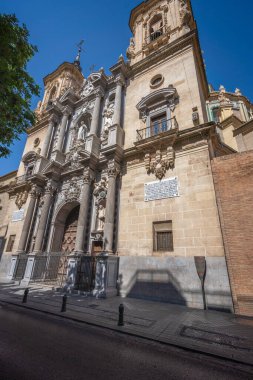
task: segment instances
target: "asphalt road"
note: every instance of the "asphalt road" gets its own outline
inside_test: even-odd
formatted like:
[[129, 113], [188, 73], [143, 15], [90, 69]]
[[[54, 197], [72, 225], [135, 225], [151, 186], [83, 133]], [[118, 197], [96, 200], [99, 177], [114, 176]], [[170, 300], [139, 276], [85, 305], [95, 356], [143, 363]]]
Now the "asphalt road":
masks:
[[253, 379], [253, 374], [248, 372], [249, 368], [236, 365], [223, 361], [141, 339], [132, 337], [108, 330], [45, 315], [40, 313], [22, 309], [0, 303], [0, 380], [73, 380], [77, 379], [104, 380], [110, 379], [117, 380], [137, 380], [180, 379], [213, 379], [217, 380], [222, 379], [236, 380]]

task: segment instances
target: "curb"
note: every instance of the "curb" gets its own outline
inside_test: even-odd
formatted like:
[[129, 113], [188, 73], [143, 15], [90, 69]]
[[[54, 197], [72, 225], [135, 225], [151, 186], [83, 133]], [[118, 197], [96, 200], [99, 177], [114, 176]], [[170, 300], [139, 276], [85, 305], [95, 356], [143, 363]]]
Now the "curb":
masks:
[[179, 342], [171, 341], [170, 342], [166, 340], [148, 336], [143, 335], [136, 333], [127, 331], [122, 329], [117, 326], [113, 327], [103, 325], [93, 322], [83, 320], [73, 317], [67, 315], [62, 313], [55, 313], [50, 311], [44, 310], [39, 309], [31, 306], [27, 306], [13, 302], [0, 299], [0, 302], [21, 308], [34, 311], [48, 315], [61, 318], [75, 322], [97, 327], [105, 329], [138, 338], [144, 339], [173, 347], [185, 350], [191, 352], [204, 355], [218, 359], [219, 359], [242, 365], [246, 365], [252, 367], [252, 374], [253, 372], [253, 363], [246, 360], [244, 361], [235, 358], [228, 354], [223, 354], [215, 353], [211, 352], [206, 349], [202, 350], [195, 348], [190, 347]]

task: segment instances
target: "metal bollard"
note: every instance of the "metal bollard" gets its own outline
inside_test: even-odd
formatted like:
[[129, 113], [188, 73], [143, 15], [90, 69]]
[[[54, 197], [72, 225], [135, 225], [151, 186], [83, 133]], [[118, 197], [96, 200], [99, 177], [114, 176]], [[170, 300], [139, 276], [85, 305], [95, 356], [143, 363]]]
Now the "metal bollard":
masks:
[[62, 305], [61, 312], [66, 312], [67, 297], [67, 295], [65, 294], [62, 299]]
[[24, 292], [22, 303], [27, 303], [27, 299], [29, 291], [29, 288], [26, 288]]
[[124, 305], [122, 304], [120, 304], [119, 309], [119, 313], [118, 326], [124, 326]]

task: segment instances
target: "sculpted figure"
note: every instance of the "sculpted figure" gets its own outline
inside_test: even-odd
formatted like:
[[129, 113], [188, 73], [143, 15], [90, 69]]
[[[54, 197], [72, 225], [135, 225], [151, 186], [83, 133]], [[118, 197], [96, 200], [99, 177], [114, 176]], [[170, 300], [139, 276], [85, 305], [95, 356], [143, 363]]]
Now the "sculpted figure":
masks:
[[105, 218], [105, 209], [102, 204], [100, 204], [97, 211], [97, 231], [102, 231], [104, 230]]
[[82, 121], [78, 130], [78, 133], [77, 140], [83, 140], [81, 141], [85, 140], [86, 134], [87, 136], [87, 131], [88, 129], [85, 123], [83, 122], [85, 121]]

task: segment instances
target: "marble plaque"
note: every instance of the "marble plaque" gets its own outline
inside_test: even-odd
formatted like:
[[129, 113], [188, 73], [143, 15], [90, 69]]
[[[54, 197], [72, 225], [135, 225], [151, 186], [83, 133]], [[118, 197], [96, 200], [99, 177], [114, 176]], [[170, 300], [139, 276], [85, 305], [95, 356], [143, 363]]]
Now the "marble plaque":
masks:
[[156, 181], [144, 184], [144, 199], [146, 202], [149, 201], [157, 200], [161, 199], [177, 197], [179, 196], [178, 185], [178, 177], [172, 177], [174, 178], [165, 179], [160, 181]]
[[24, 216], [24, 209], [19, 209], [21, 210], [14, 211], [12, 215], [12, 221], [15, 222], [23, 220]]

